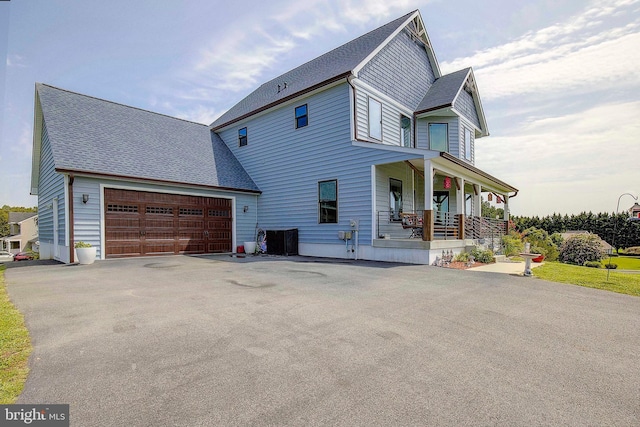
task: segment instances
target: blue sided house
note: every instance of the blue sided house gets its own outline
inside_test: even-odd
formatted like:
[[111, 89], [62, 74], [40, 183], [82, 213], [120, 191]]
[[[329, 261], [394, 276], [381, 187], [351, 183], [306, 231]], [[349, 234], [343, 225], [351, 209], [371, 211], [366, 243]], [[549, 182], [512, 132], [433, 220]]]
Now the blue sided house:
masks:
[[[295, 251], [301, 255], [430, 264], [444, 251], [460, 252], [480, 241], [496, 238], [505, 233], [509, 199], [517, 194], [518, 189], [474, 166], [476, 141], [489, 134], [472, 68], [442, 75], [419, 11], [414, 11], [261, 85], [208, 126], [78, 94], [44, 84], [36, 83], [32, 180], [31, 192], [39, 197], [40, 256], [74, 263], [74, 242], [85, 241], [97, 247], [98, 258], [171, 254], [233, 253], [246, 241], [256, 241], [258, 231], [290, 233], [295, 239]], [[505, 218], [481, 218], [481, 196], [504, 202]], [[267, 239], [267, 250], [277, 245]]]

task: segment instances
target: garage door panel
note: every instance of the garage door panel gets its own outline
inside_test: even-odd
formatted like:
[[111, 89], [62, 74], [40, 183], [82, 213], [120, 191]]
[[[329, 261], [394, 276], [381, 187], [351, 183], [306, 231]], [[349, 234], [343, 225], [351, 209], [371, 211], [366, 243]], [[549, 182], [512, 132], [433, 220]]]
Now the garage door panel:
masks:
[[230, 252], [231, 250], [231, 244], [229, 243], [221, 243], [209, 242], [207, 248], [209, 253], [221, 253]]
[[205, 243], [201, 241], [200, 242], [187, 241], [179, 243], [179, 253], [184, 254], [189, 254], [206, 253], [206, 247]]
[[141, 246], [141, 242], [119, 242], [118, 246], [112, 246], [109, 255], [113, 257], [138, 256], [142, 255]]
[[227, 199], [114, 189], [105, 189], [105, 236], [107, 257], [116, 256], [129, 256], [180, 253], [188, 254], [218, 252], [230, 252], [232, 248], [232, 223], [231, 200]]

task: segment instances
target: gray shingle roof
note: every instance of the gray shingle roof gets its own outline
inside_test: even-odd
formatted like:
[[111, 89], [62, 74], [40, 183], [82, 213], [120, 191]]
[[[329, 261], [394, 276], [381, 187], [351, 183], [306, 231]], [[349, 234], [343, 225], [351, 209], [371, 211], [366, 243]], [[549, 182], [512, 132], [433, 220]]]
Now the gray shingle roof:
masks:
[[448, 107], [452, 106], [456, 96], [461, 87], [465, 82], [471, 68], [467, 68], [443, 76], [437, 79], [429, 89], [421, 102], [416, 109], [416, 113], [424, 112], [440, 108]]
[[[215, 130], [263, 109], [298, 95], [324, 83], [349, 74], [412, 15], [415, 11], [403, 16], [308, 62], [262, 85], [234, 106], [212, 123], [211, 127]], [[286, 81], [287, 89], [282, 89]], [[278, 84], [282, 90], [278, 93]]]
[[8, 217], [8, 223], [18, 223], [37, 215], [37, 213], [35, 212], [9, 212]]
[[38, 83], [36, 89], [39, 97], [52, 150], [55, 168], [61, 170], [78, 171], [152, 180], [252, 191], [260, 191], [256, 185], [223, 141], [205, 125], [191, 122], [75, 93]]

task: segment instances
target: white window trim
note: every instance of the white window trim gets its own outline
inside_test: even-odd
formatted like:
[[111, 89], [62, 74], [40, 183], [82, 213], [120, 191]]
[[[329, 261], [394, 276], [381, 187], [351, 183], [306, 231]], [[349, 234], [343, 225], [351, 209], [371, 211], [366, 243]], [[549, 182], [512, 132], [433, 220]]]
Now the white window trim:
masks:
[[[383, 103], [375, 98], [367, 95], [367, 111], [368, 137], [373, 140], [383, 142], [383, 110], [382, 112], [383, 107]], [[380, 137], [372, 136], [371, 131], [371, 125], [372, 121], [371, 112], [371, 101], [378, 103], [380, 106], [380, 122], [379, 120], [380, 128]]]

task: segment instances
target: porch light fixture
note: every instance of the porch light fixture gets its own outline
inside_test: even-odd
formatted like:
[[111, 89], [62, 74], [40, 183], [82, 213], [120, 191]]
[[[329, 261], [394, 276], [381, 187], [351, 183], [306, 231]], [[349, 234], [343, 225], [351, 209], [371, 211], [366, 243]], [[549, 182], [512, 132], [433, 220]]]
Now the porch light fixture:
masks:
[[[636, 201], [638, 201], [638, 197], [633, 195], [630, 193], [624, 193], [619, 196], [616, 211], [616, 215], [614, 219], [614, 229], [613, 233], [611, 246], [612, 246], [609, 258], [609, 267], [611, 267], [611, 259], [612, 253], [615, 247], [615, 240], [617, 228], [617, 219], [619, 208], [620, 201], [622, 197], [626, 195], [630, 196]], [[607, 283], [609, 280], [609, 276], [611, 268], [607, 268]]]
[[89, 194], [83, 194], [82, 197], [82, 201], [85, 205], [89, 200]]
[[248, 212], [249, 208], [248, 204], [247, 206], [246, 204], [243, 208], [243, 212], [245, 213]]

